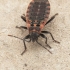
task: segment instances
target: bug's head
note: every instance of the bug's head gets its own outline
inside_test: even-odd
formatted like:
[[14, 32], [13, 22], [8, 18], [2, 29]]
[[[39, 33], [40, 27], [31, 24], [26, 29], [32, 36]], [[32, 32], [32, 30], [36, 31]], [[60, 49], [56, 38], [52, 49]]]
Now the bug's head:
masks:
[[30, 40], [31, 38], [32, 42], [36, 42], [34, 41], [38, 40], [39, 34], [36, 32], [31, 32], [30, 35]]
[[37, 40], [38, 40], [38, 38], [40, 33], [40, 29], [37, 25], [36, 27], [32, 26], [29, 28], [30, 39], [34, 42]]

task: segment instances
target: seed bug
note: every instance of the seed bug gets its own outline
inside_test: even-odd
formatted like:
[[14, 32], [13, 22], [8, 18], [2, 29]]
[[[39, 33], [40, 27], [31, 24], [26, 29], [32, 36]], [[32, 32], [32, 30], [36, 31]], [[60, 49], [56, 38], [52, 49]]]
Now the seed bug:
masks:
[[[46, 40], [45, 42], [48, 48], [51, 48], [51, 46], [49, 46], [48, 42], [47, 44], [47, 38], [44, 34], [44, 33], [52, 35], [51, 36], [53, 41], [57, 43], [61, 43], [57, 41], [56, 41], [51, 33], [52, 32], [46, 31], [42, 31], [42, 30], [44, 27], [46, 25], [52, 21], [55, 17], [55, 16], [59, 14], [57, 13], [48, 20], [50, 12], [50, 4], [48, 0], [32, 0], [29, 5], [27, 9], [26, 16], [21, 16], [22, 20], [24, 20], [26, 22], [27, 26], [28, 27], [22, 26], [18, 27], [18, 26], [15, 27], [20, 29], [23, 28], [28, 30], [29, 32], [29, 34], [25, 37], [22, 39], [18, 37], [12, 35], [8, 35], [10, 36], [21, 39], [22, 41], [23, 39], [24, 47], [24, 51], [20, 54], [23, 55], [27, 48], [26, 47], [25, 41], [29, 42], [33, 41], [31, 42], [36, 42], [41, 46], [43, 47], [51, 53], [49, 50], [40, 43], [38, 41], [38, 37], [40, 37], [40, 36]], [[29, 41], [25, 40], [28, 39], [29, 39]]]

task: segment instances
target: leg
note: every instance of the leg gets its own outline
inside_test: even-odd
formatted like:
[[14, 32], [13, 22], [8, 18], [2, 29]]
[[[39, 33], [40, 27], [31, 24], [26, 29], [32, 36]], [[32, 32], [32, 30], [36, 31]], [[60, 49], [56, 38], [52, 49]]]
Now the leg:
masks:
[[44, 34], [40, 34], [40, 36], [46, 39], [45, 43], [46, 43], [49, 48], [51, 48], [47, 43], [47, 38]]
[[20, 54], [23, 55], [25, 53], [27, 48], [25, 43], [25, 39], [23, 39], [24, 47], [24, 51]]
[[11, 35], [7, 35], [9, 36], [17, 38], [21, 40], [22, 40], [24, 39]]
[[[30, 37], [30, 35], [28, 35], [23, 39], [12, 35], [7, 35], [9, 36], [17, 38], [21, 40], [23, 40], [24, 46], [24, 51], [20, 54], [23, 55], [24, 54], [27, 48], [26, 47], [25, 41], [27, 41], [25, 39], [29, 39]], [[32, 41], [30, 40], [28, 41], [26, 42], [28, 42]]]
[[18, 27], [18, 26], [15, 27], [21, 29], [22, 28], [27, 29], [27, 27], [23, 26]]
[[59, 14], [57, 13], [49, 19], [45, 25], [52, 21], [55, 17], [56, 16]]
[[[23, 39], [24, 47], [24, 51], [20, 54], [23, 55], [25, 53], [27, 48], [25, 42], [26, 40], [24, 39], [29, 39], [30, 37], [30, 35], [28, 35]], [[30, 40], [31, 41], [26, 41], [28, 42], [32, 41]]]
[[[20, 17], [26, 22], [26, 18], [24, 14], [22, 14], [24, 15]], [[27, 27], [23, 26], [18, 27], [18, 26], [15, 27], [21, 29], [22, 28], [27, 29]]]
[[49, 52], [52, 54], [48, 49], [43, 46], [36, 40], [37, 43], [44, 48]]
[[20, 17], [26, 22], [26, 18], [24, 14], [22, 14], [24, 15]]
[[53, 41], [57, 43], [61, 43], [57, 41], [56, 41], [51, 33], [47, 31], [41, 31], [42, 33], [46, 33], [51, 35]]

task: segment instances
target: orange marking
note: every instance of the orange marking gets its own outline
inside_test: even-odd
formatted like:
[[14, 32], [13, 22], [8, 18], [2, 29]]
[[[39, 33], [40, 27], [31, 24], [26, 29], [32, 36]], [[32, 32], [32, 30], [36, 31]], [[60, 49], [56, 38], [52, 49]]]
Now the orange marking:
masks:
[[41, 31], [44, 27], [46, 25], [44, 24], [46, 23], [41, 23], [40, 26]]
[[31, 20], [26, 19], [27, 21], [26, 20], [27, 24], [27, 28], [29, 29], [31, 25], [30, 22], [31, 24]]

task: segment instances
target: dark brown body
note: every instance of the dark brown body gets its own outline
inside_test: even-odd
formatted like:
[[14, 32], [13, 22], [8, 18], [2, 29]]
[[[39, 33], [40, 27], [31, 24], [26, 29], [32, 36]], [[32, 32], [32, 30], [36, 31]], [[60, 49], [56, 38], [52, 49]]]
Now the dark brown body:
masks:
[[[56, 15], [58, 15], [58, 13], [57, 13], [48, 20], [49, 14], [50, 14], [50, 5], [48, 0], [32, 0], [29, 5], [27, 9], [27, 12], [26, 12], [26, 17], [25, 16], [21, 16], [21, 17], [26, 23], [27, 24], [27, 27], [24, 26], [21, 26], [19, 27], [17, 26], [17, 28], [24, 28], [24, 29], [28, 29], [29, 30], [29, 34], [22, 39], [20, 38], [19, 37], [13, 36], [12, 35], [8, 35], [23, 40], [23, 43], [24, 43], [24, 51], [20, 54], [23, 55], [23, 53], [26, 51], [27, 47], [26, 47], [25, 41], [30, 42], [32, 41], [32, 42], [35, 42], [35, 41], [40, 45], [46, 49], [47, 50], [51, 53], [48, 49], [42, 45], [41, 43], [38, 42], [38, 37], [40, 37], [40, 36], [46, 40], [45, 42], [48, 48], [51, 48], [51, 46], [48, 45], [47, 43], [47, 37], [44, 35], [45, 32], [46, 34], [50, 34], [54, 42], [60, 43], [58, 41], [56, 41], [51, 33], [51, 32], [48, 31], [42, 31], [42, 30], [46, 24], [50, 23], [55, 18]], [[27, 41], [26, 39], [29, 39], [29, 41]], [[48, 20], [48, 21], [47, 20]]]
[[[48, 19], [50, 12], [50, 5], [48, 0], [32, 0], [29, 5], [26, 13], [26, 17], [27, 27], [30, 33], [31, 30], [33, 31], [37, 31], [37, 29], [39, 29], [38, 32], [39, 34], [46, 23]], [[34, 29], [29, 29], [31, 26], [35, 28]], [[37, 28], [36, 29], [36, 27], [37, 27]]]

